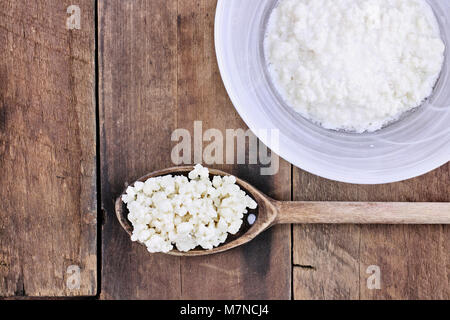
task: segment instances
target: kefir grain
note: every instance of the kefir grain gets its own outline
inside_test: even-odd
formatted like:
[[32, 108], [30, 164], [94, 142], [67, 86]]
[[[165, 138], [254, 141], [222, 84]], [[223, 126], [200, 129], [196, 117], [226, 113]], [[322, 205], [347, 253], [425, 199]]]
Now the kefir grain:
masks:
[[351, 131], [361, 133], [366, 131], [373, 132], [396, 120], [404, 113], [420, 105], [431, 93], [443, 66], [445, 46], [441, 39], [438, 25], [432, 10], [425, 0], [281, 0], [270, 16], [265, 42], [265, 51], [271, 77], [276, 87], [287, 104], [303, 116], [329, 129]]
[[186, 252], [198, 247], [209, 250], [225, 242], [229, 234], [235, 234], [239, 231], [248, 208], [253, 209], [257, 208], [257, 203], [244, 192], [237, 184], [235, 176], [216, 176], [211, 180], [209, 176], [209, 170], [201, 165], [195, 165], [194, 170], [189, 173], [189, 177], [168, 175], [149, 179], [144, 182], [136, 182], [133, 186], [129, 186], [122, 198], [129, 211], [128, 218], [133, 226], [132, 240], [145, 244], [149, 252], [168, 252], [176, 246], [179, 251]]

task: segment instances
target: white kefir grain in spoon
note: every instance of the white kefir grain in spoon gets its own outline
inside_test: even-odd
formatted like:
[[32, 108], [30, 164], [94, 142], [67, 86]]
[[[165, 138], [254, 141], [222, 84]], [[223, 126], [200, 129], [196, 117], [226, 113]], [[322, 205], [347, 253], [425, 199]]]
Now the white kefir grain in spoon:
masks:
[[434, 14], [425, 0], [281, 0], [270, 16], [265, 42], [266, 57], [270, 73], [274, 83], [286, 103], [302, 115], [328, 129], [355, 131], [359, 133], [367, 131], [372, 132], [399, 118], [401, 114], [418, 106], [431, 94], [443, 64], [445, 47], [440, 37], [439, 28]]
[[149, 179], [144, 182], [136, 182], [133, 186], [129, 186], [122, 198], [129, 211], [128, 218], [133, 226], [132, 240], [145, 244], [149, 252], [168, 252], [172, 250], [174, 244], [179, 251], [186, 252], [199, 246], [205, 249], [211, 249], [225, 242], [229, 234], [235, 234], [240, 230], [247, 208], [255, 209], [258, 205], [237, 185], [235, 176], [216, 176], [210, 181], [209, 170], [197, 164], [193, 171], [189, 172], [189, 177], [168, 175]]

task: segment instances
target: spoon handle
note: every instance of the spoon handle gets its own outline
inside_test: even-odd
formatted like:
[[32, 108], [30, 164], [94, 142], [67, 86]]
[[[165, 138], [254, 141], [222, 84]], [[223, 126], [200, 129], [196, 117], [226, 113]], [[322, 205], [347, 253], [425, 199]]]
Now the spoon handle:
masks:
[[273, 224], [380, 224], [450, 224], [450, 203], [405, 203], [357, 202], [289, 202], [275, 201], [274, 204], [278, 210], [278, 215]]

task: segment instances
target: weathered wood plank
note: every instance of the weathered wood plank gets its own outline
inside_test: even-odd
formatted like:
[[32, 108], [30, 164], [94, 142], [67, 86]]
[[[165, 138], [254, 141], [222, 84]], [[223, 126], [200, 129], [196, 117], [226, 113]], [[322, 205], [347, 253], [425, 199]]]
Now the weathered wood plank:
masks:
[[160, 255], [150, 255], [144, 247], [132, 242], [116, 221], [112, 200], [122, 192], [125, 183], [134, 181], [144, 174], [167, 166], [170, 162], [170, 136], [176, 125], [176, 67], [177, 63], [176, 48], [176, 2], [163, 0], [151, 1], [99, 1], [99, 55], [100, 77], [99, 90], [100, 106], [102, 203], [104, 214], [102, 237], [102, 284], [101, 297], [105, 299], [116, 298], [124, 298], [143, 299], [147, 298], [162, 299], [178, 296], [180, 291], [180, 265], [179, 258]]
[[[183, 258], [181, 264], [182, 298], [187, 299], [286, 299], [290, 298], [291, 253], [290, 248], [290, 226], [279, 226], [267, 232], [253, 242], [241, 248], [222, 254], [195, 259]], [[178, 107], [177, 127], [189, 129], [193, 137], [194, 130], [193, 123], [198, 120], [202, 121], [203, 133], [212, 128], [220, 131], [225, 139], [227, 129], [239, 129], [248, 130], [234, 109], [224, 88], [215, 59], [214, 40], [214, 21], [216, 1], [206, 0], [180, 0], [178, 4]], [[214, 167], [230, 172], [251, 183], [263, 191], [278, 199], [290, 199], [290, 183], [291, 167], [285, 162], [280, 162], [280, 172], [274, 176], [261, 176], [259, 165], [214, 165]], [[205, 281], [199, 286], [201, 280]]]
[[[290, 298], [290, 226], [278, 227], [265, 234], [250, 245], [217, 256], [188, 259], [149, 254], [142, 245], [132, 244], [114, 217], [112, 201], [122, 190], [124, 182], [131, 181], [150, 171], [175, 165], [171, 160], [171, 152], [176, 143], [171, 141], [172, 132], [177, 129], [186, 129], [193, 135], [194, 121], [202, 121], [203, 133], [208, 129], [215, 128], [225, 136], [225, 129], [246, 128], [232, 106], [223, 87], [215, 59], [213, 36], [213, 24], [216, 1], [207, 0], [172, 1], [102, 1], [99, 8], [100, 20], [100, 80], [102, 148], [102, 195], [106, 218], [103, 230], [103, 263], [102, 298], [198, 299], [239, 298]], [[275, 176], [260, 177], [259, 165], [212, 165], [248, 180], [272, 196], [282, 199], [290, 199], [290, 165], [281, 161], [279, 173]], [[195, 159], [193, 153], [190, 158], [193, 163]]]
[[[450, 271], [449, 267], [450, 255], [449, 245], [450, 239], [450, 229], [446, 226], [418, 226], [412, 227], [402, 226], [386, 228], [375, 226], [370, 228], [364, 227], [361, 230], [360, 259], [360, 293], [361, 299], [443, 299], [448, 300], [450, 296]], [[380, 267], [381, 290], [368, 290], [367, 279], [370, 275], [366, 272], [369, 265], [376, 265]]]
[[95, 43], [94, 0], [81, 0], [77, 2], [81, 10], [81, 30], [66, 30], [66, 20], [69, 16], [66, 11], [72, 1], [24, 1], [0, 0], [0, 166], [2, 170], [0, 189], [2, 200], [0, 204], [0, 296], [66, 296], [95, 295], [97, 290], [96, 224], [97, 214], [96, 187], [95, 106], [95, 70], [94, 61]]
[[294, 262], [293, 283], [294, 299], [305, 300], [303, 299], [314, 300], [339, 300], [358, 299], [359, 295], [359, 246], [358, 248], [359, 236], [358, 227], [353, 225], [335, 226], [337, 225], [315, 226], [308, 226], [298, 225], [294, 227], [293, 240], [294, 243], [293, 248]]
[[[331, 298], [372, 299], [415, 299], [448, 298], [450, 291], [449, 274], [450, 276], [448, 243], [450, 239], [449, 227], [445, 226], [307, 226], [294, 226], [294, 264], [303, 265], [311, 265], [315, 269], [294, 268], [294, 299], [315, 298], [322, 296]], [[294, 169], [294, 200], [339, 201], [381, 201], [446, 202], [450, 201], [450, 165], [448, 164], [422, 177], [394, 184], [371, 186], [352, 185], [334, 182], [319, 178], [298, 169]], [[372, 265], [380, 266], [381, 275], [381, 290], [367, 288], [367, 279], [371, 274], [367, 273], [367, 268]]]

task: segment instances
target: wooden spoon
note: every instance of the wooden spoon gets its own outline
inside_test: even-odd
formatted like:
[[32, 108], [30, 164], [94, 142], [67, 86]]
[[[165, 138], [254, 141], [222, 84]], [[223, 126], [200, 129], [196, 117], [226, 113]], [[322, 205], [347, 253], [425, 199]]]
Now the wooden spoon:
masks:
[[[256, 213], [256, 221], [245, 230], [240, 230], [237, 236], [229, 236], [226, 242], [218, 247], [210, 250], [196, 249], [186, 252], [180, 252], [174, 249], [168, 254], [179, 256], [194, 256], [207, 255], [222, 252], [242, 245], [250, 241], [267, 229], [278, 224], [414, 224], [450, 224], [450, 203], [401, 203], [361, 202], [305, 202], [277, 201], [267, 196], [243, 180], [236, 178], [237, 184], [259, 204]], [[122, 227], [131, 236], [133, 228], [127, 217], [128, 212], [119, 195], [115, 203], [116, 215]], [[137, 180], [144, 182], [149, 178], [171, 174], [176, 175], [186, 175], [193, 169], [192, 165], [183, 167], [175, 167], [153, 172]], [[227, 173], [213, 169], [209, 169], [210, 175], [228, 176]]]

